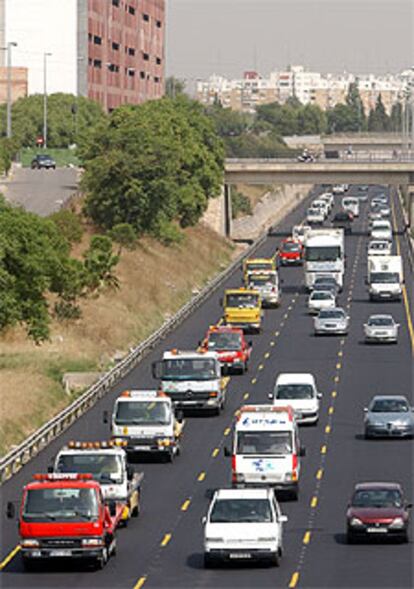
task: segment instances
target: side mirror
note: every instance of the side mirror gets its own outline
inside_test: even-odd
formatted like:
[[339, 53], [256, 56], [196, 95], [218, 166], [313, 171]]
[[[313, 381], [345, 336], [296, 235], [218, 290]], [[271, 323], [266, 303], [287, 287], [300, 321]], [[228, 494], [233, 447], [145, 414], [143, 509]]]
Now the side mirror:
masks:
[[201, 519], [202, 526], [203, 524], [204, 526], [207, 522], [207, 517], [205, 516], [204, 515]]
[[10, 502], [8, 502], [6, 508], [6, 517], [9, 519], [14, 519], [16, 514], [16, 511], [14, 503]]
[[182, 410], [177, 410], [176, 413], [176, 418], [177, 422], [181, 424], [184, 420], [184, 414]]
[[230, 450], [226, 445], [223, 449], [224, 456], [227, 457], [231, 457], [232, 455], [231, 451]]
[[288, 521], [288, 517], [285, 515], [281, 515], [279, 518], [279, 522], [282, 523], [286, 523]]
[[269, 400], [273, 401], [274, 399], [274, 395], [271, 391], [269, 394], [268, 392], [268, 396]]
[[248, 345], [250, 348], [253, 347], [253, 343], [250, 339], [250, 341], [248, 341]]
[[49, 465], [47, 469], [47, 472], [50, 474], [52, 474], [54, 469], [53, 466], [54, 465]]
[[116, 502], [114, 501], [110, 501], [108, 506], [109, 508], [109, 512], [111, 516], [111, 517], [115, 517], [116, 513]]
[[317, 394], [317, 398], [320, 399], [322, 399], [323, 395], [322, 393], [318, 392]]
[[411, 509], [413, 506], [413, 504], [411, 503], [407, 503], [406, 506], [407, 509]]
[[368, 408], [366, 407], [365, 406], [363, 410], [365, 414], [366, 413], [368, 412]]
[[302, 446], [301, 445], [299, 452], [299, 456], [303, 457], [306, 456], [306, 448]]
[[109, 422], [109, 414], [107, 410], [103, 411], [103, 422], [104, 424], [108, 424]]
[[161, 361], [157, 361], [152, 363], [151, 368], [153, 378], [157, 379], [161, 379], [162, 378], [162, 374], [163, 362]]
[[396, 326], [394, 327], [399, 328], [400, 326], [400, 324], [398, 323], [394, 325]]
[[131, 465], [127, 465], [126, 472], [128, 480], [131, 480], [133, 478], [134, 474], [134, 470], [132, 466]]

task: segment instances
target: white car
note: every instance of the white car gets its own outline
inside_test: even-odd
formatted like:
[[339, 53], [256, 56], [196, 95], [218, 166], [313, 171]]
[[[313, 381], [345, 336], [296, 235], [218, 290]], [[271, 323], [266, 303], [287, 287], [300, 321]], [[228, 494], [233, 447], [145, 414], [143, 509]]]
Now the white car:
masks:
[[395, 322], [391, 315], [382, 314], [371, 315], [368, 320], [364, 325], [365, 342], [382, 342], [384, 343], [388, 342], [397, 343], [399, 324]]
[[354, 218], [359, 216], [359, 199], [355, 197], [353, 197], [347, 196], [342, 199], [342, 208], [347, 211], [349, 211], [353, 214]]
[[326, 335], [330, 334], [341, 335], [347, 335], [348, 332], [350, 319], [346, 312], [341, 308], [334, 308], [332, 309], [322, 309], [314, 320], [314, 329], [315, 335]]
[[392, 241], [392, 230], [391, 223], [386, 220], [376, 220], [373, 221], [370, 233], [372, 239], [377, 240], [385, 240]]
[[336, 300], [334, 294], [330, 291], [326, 290], [313, 290], [309, 296], [308, 301], [308, 310], [310, 314], [314, 314], [319, 312], [322, 309], [334, 308], [336, 305]]
[[344, 194], [346, 191], [346, 186], [342, 184], [338, 184], [333, 186], [332, 189], [333, 194], [336, 195]]
[[306, 373], [282, 373], [277, 378], [275, 384], [273, 393], [269, 395], [273, 400], [273, 405], [283, 407], [287, 404], [291, 406], [294, 412], [297, 423], [302, 424], [308, 423], [317, 424], [319, 417], [320, 400], [322, 397], [322, 393], [318, 392], [315, 380], [312, 374]]
[[312, 228], [308, 225], [302, 224], [301, 225], [297, 225], [292, 228], [292, 238], [297, 241], [303, 244], [305, 240], [307, 235], [311, 229]]
[[322, 199], [318, 199], [314, 201], [313, 200], [311, 207], [314, 208], [320, 209], [324, 212], [324, 216], [326, 219], [329, 213], [329, 206], [326, 201]]
[[322, 200], [326, 202], [328, 204], [329, 210], [333, 210], [332, 209], [334, 205], [334, 197], [332, 193], [331, 192], [327, 192], [320, 195], [319, 194], [318, 200]]
[[392, 246], [390, 242], [386, 240], [373, 240], [368, 243], [367, 255], [370, 256], [383, 255], [387, 256], [391, 255]]
[[283, 551], [283, 524], [287, 521], [287, 517], [282, 514], [273, 490], [269, 488], [255, 489], [221, 489], [216, 491], [209, 507], [207, 516], [202, 519], [204, 526], [204, 563], [206, 568], [220, 562], [249, 561], [247, 562], [263, 561], [278, 567]]
[[309, 208], [307, 212], [307, 216], [306, 218], [308, 223], [312, 225], [313, 224], [321, 224], [323, 223], [325, 219], [325, 215], [322, 209], [316, 208]]

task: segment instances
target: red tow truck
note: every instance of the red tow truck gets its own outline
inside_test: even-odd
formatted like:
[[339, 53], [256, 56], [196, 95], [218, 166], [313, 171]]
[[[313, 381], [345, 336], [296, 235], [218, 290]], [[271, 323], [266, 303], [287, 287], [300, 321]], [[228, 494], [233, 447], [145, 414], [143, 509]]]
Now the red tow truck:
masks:
[[248, 364], [251, 353], [251, 342], [247, 342], [242, 329], [228, 326], [210, 326], [204, 339], [200, 344], [202, 350], [214, 351], [218, 353], [219, 360], [223, 371], [245, 373], [248, 369]]
[[[91, 474], [56, 474], [35, 474], [33, 481], [24, 486], [19, 515], [19, 528], [21, 552], [25, 569], [30, 570], [38, 563], [51, 561], [75, 559], [91, 561], [98, 568], [103, 568], [111, 555], [116, 554], [116, 529], [122, 514], [122, 505], [114, 502], [109, 504], [105, 503], [100, 484], [92, 478]], [[15, 508], [13, 503], [7, 503], [7, 517], [15, 518]]]
[[292, 238], [288, 238], [281, 241], [279, 246], [278, 253], [279, 263], [282, 265], [289, 265], [302, 264], [303, 260], [303, 247], [300, 241]]

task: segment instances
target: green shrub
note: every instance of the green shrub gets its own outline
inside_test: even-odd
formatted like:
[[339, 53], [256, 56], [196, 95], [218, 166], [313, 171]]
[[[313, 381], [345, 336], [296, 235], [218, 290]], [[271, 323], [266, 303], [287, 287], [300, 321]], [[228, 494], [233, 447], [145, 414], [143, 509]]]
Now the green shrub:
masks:
[[55, 223], [66, 240], [71, 244], [80, 242], [83, 234], [82, 224], [78, 215], [73, 212], [69, 210], [64, 209], [55, 213], [50, 216], [50, 219]]
[[252, 210], [251, 203], [248, 197], [243, 194], [237, 190], [233, 189], [231, 194], [232, 210], [232, 218], [234, 219], [241, 216], [252, 215]]

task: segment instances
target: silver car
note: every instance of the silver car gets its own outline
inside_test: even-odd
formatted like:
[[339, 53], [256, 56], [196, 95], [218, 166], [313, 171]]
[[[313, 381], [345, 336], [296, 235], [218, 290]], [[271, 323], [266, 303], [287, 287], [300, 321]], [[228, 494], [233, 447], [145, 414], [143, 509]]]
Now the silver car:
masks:
[[340, 335], [345, 335], [348, 333], [349, 323], [349, 317], [343, 308], [336, 307], [332, 309], [324, 309], [320, 311], [318, 316], [314, 320], [314, 327], [315, 335], [331, 334]]
[[364, 428], [365, 438], [378, 437], [412, 437], [414, 432], [414, 427], [413, 410], [404, 396], [381, 396], [379, 395], [374, 397], [368, 407], [363, 409], [365, 410]]
[[395, 322], [391, 315], [381, 314], [371, 315], [368, 320], [364, 325], [365, 340], [367, 343], [372, 342], [379, 342], [386, 343], [388, 342], [397, 343], [399, 324]]

